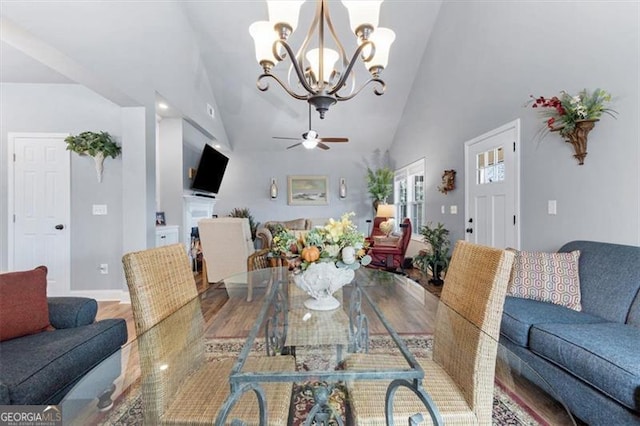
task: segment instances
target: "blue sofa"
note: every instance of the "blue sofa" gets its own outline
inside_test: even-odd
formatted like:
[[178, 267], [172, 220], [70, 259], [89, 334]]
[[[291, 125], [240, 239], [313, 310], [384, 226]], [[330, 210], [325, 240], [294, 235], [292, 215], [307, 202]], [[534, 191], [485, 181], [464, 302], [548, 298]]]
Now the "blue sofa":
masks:
[[588, 241], [573, 241], [560, 248], [559, 253], [580, 250], [579, 273], [582, 311], [578, 312], [559, 305], [507, 296], [504, 307], [500, 343], [535, 370], [539, 376], [529, 378], [553, 394], [568, 407], [575, 416], [591, 425], [640, 425], [640, 247]]
[[[74, 297], [47, 298], [50, 324], [55, 330], [41, 332], [11, 339], [0, 342], [0, 405], [43, 405], [58, 404], [74, 385], [89, 371], [120, 348], [127, 340], [126, 322], [122, 319], [107, 319], [96, 322], [97, 304], [94, 299]], [[113, 381], [120, 373], [118, 365], [118, 371], [114, 371], [104, 385], [105, 390], [109, 389]]]

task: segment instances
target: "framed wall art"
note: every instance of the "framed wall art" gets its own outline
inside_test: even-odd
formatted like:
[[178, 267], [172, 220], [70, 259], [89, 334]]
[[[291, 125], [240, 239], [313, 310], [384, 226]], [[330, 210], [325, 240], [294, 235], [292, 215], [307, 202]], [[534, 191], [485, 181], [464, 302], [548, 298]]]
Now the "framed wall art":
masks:
[[324, 205], [328, 204], [328, 176], [307, 175], [301, 176], [290, 176], [288, 178], [288, 205]]

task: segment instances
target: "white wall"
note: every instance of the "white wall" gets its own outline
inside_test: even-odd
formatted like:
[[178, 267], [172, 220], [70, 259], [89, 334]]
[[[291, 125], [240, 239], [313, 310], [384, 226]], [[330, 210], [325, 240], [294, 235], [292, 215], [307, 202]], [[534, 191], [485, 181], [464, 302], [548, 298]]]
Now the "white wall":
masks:
[[[93, 159], [71, 153], [71, 255], [73, 260], [71, 264], [71, 290], [103, 289], [120, 289], [123, 281], [121, 264], [122, 230], [122, 157], [105, 159], [102, 183], [98, 183]], [[5, 83], [0, 85], [0, 184], [0, 253], [0, 270], [7, 270], [7, 228], [8, 224], [7, 199], [7, 132], [57, 132], [75, 134], [85, 131], [108, 131], [122, 146], [121, 117], [121, 108], [80, 85], [56, 84], [17, 84]], [[107, 204], [108, 216], [92, 216], [92, 204]], [[102, 262], [110, 265], [108, 276], [99, 274], [98, 267]]]
[[[217, 107], [200, 55], [200, 51], [189, 22], [179, 2], [70, 2], [53, 1], [34, 4], [22, 2], [2, 3], [3, 37], [11, 40], [11, 44], [69, 78], [79, 81], [123, 107], [123, 138], [130, 140], [123, 154], [123, 199], [128, 211], [123, 220], [123, 245], [119, 253], [146, 248], [154, 244], [156, 202], [155, 197], [155, 102], [157, 93], [161, 93], [175, 111], [180, 112], [214, 136], [222, 145], [228, 145], [225, 129], [219, 117], [213, 121], [206, 113], [206, 104]], [[132, 38], [130, 28], [135, 28], [141, 36]], [[102, 25], [94, 25], [99, 19]]]
[[[365, 220], [372, 217], [373, 211], [366, 187], [364, 159], [369, 155], [346, 150], [344, 146], [337, 146], [327, 151], [316, 150], [307, 151], [302, 147], [283, 152], [261, 151], [236, 151], [228, 154], [230, 160], [220, 190], [214, 213], [225, 216], [235, 207], [248, 207], [256, 220], [262, 223], [271, 220], [286, 220], [303, 217], [310, 218], [339, 218], [343, 213], [353, 211], [358, 217], [356, 224], [365, 233], [368, 229]], [[323, 175], [329, 177], [329, 204], [318, 206], [291, 206], [287, 204], [287, 175]], [[338, 198], [339, 177], [345, 177], [349, 193], [346, 199]], [[270, 177], [276, 177], [279, 193], [277, 200], [271, 200], [269, 196]]]
[[[463, 142], [519, 117], [522, 121], [522, 170], [521, 205], [522, 249], [554, 250], [568, 240], [587, 239], [638, 245], [640, 241], [640, 179], [638, 164], [640, 157], [638, 120], [639, 112], [639, 4], [635, 2], [477, 2], [444, 2], [422, 63], [422, 71], [415, 83], [390, 153], [397, 164], [405, 164], [423, 156], [427, 159], [427, 220], [444, 222], [451, 231], [453, 240], [464, 238], [464, 173]], [[539, 144], [533, 141], [543, 122], [531, 108], [523, 107], [531, 95], [553, 96], [564, 90], [574, 94], [585, 87], [592, 90], [598, 87], [608, 90], [614, 97], [613, 108], [619, 112], [618, 120], [604, 116], [589, 136], [588, 155], [583, 166], [578, 166], [570, 146], [556, 134], [549, 135]], [[458, 188], [445, 196], [437, 191], [443, 170], [456, 169]], [[460, 206], [458, 216], [440, 213], [441, 204]], [[557, 216], [547, 215], [547, 200], [557, 200]]]
[[156, 201], [158, 207], [158, 211], [165, 211], [166, 225], [179, 225], [182, 230], [183, 215], [183, 120], [180, 118], [171, 118], [167, 119], [162, 119], [159, 124], [157, 159], [158, 167], [156, 171], [156, 180], [158, 197]]

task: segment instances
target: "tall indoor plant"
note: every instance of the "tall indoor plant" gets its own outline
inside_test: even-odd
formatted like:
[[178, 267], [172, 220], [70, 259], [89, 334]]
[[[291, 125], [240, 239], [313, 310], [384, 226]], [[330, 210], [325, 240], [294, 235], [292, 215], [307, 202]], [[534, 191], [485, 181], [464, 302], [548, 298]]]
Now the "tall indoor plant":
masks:
[[98, 182], [102, 181], [103, 164], [106, 157], [116, 158], [121, 152], [121, 147], [116, 143], [108, 132], [97, 132], [86, 131], [74, 136], [68, 136], [65, 140], [67, 147], [66, 149], [77, 153], [81, 155], [87, 155], [94, 158]]
[[446, 271], [449, 263], [449, 258], [448, 254], [450, 245], [449, 234], [449, 230], [444, 227], [444, 224], [440, 223], [433, 227], [430, 222], [420, 228], [420, 233], [423, 237], [423, 241], [430, 246], [427, 250], [421, 250], [419, 254], [414, 257], [414, 263], [425, 273], [430, 273], [432, 277], [429, 282], [435, 285], [439, 285], [443, 284], [442, 274]]
[[394, 172], [388, 167], [381, 167], [374, 170], [367, 166], [367, 187], [373, 204], [374, 214], [377, 210], [378, 205], [381, 203], [386, 204], [387, 198], [391, 196], [393, 189]]

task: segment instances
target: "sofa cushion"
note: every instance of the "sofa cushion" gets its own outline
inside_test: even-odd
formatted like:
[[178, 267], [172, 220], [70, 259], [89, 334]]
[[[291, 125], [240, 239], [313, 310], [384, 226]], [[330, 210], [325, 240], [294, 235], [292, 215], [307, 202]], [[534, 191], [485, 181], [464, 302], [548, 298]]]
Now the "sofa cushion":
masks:
[[2, 341], [43, 331], [50, 325], [46, 292], [47, 284], [47, 268], [43, 265], [32, 270], [0, 274], [0, 341]]
[[91, 298], [77, 297], [50, 297], [48, 300], [50, 321], [52, 326], [57, 329], [77, 327], [92, 324], [95, 320], [98, 307], [96, 300]]
[[640, 396], [637, 391], [640, 387], [640, 330], [623, 324], [607, 322], [595, 324], [536, 324], [531, 328], [530, 347], [533, 352], [560, 366], [627, 407], [640, 412]]
[[59, 391], [80, 378], [96, 365], [123, 345], [127, 339], [126, 322], [122, 319], [108, 319], [81, 327], [48, 331], [2, 342], [0, 348], [3, 361], [0, 365], [0, 381], [9, 388], [10, 404], [27, 405], [57, 404], [64, 395], [59, 395]]
[[580, 254], [579, 250], [568, 253], [551, 253], [518, 251], [515, 258], [510, 281], [507, 292], [508, 295], [548, 302], [568, 307], [577, 311], [581, 311], [580, 295], [580, 282], [578, 272], [578, 261]]
[[529, 333], [531, 328], [534, 324], [547, 323], [572, 324], [574, 323], [583, 324], [601, 323], [607, 321], [597, 316], [575, 311], [562, 306], [550, 303], [515, 297], [507, 296], [505, 301], [501, 326], [501, 334], [513, 342], [523, 347], [529, 347]]
[[626, 322], [629, 325], [636, 326], [634, 327], [640, 328], [640, 290], [634, 300], [629, 311]]
[[[572, 241], [560, 248], [559, 252], [567, 252], [577, 250], [581, 252], [579, 263], [580, 272], [581, 302], [583, 311], [597, 315], [608, 320], [623, 323], [628, 320], [631, 304], [637, 296], [640, 288], [640, 247], [589, 241]], [[635, 316], [634, 325], [640, 320], [639, 316]], [[637, 304], [635, 309], [640, 309]]]

